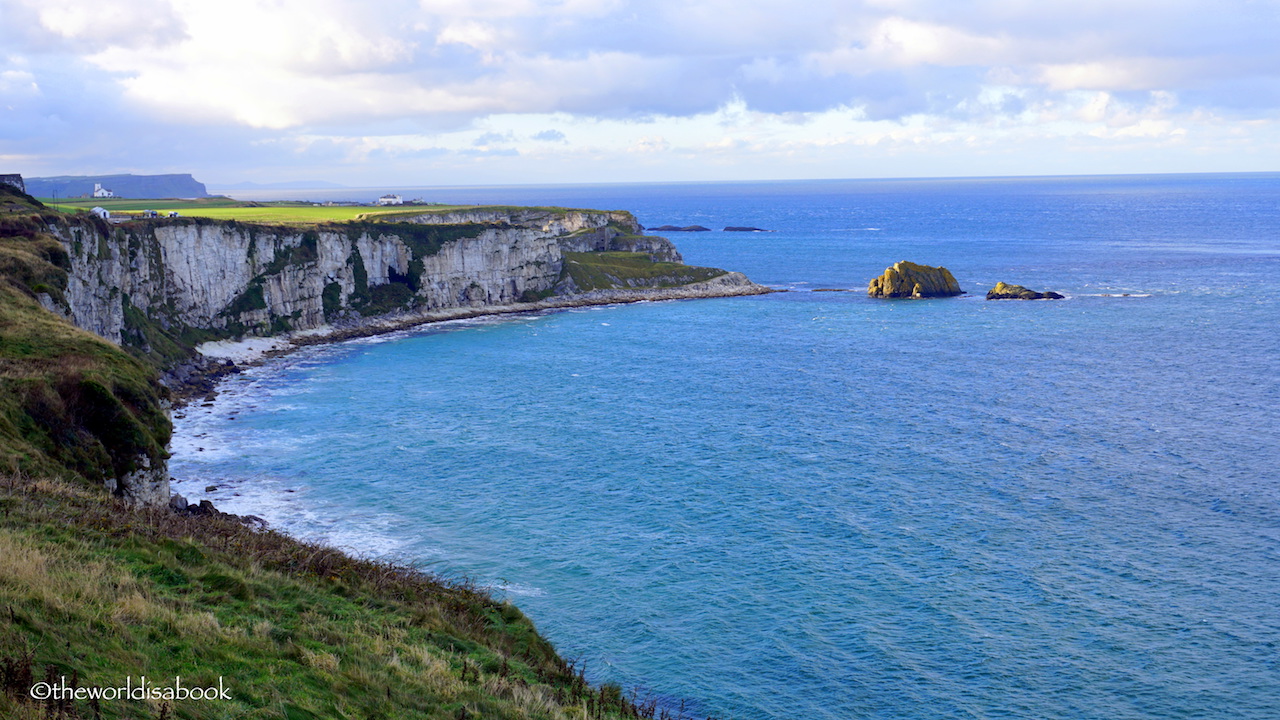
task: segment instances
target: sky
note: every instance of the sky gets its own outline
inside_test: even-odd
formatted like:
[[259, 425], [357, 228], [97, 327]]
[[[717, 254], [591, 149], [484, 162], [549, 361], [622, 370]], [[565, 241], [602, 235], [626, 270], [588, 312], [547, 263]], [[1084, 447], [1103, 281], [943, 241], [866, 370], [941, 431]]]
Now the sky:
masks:
[[655, 181], [1277, 171], [1280, 163], [1280, 0], [549, 0], [0, 0], [0, 173], [47, 175], [188, 172], [212, 186], [242, 182], [328, 181], [353, 186], [398, 186]]

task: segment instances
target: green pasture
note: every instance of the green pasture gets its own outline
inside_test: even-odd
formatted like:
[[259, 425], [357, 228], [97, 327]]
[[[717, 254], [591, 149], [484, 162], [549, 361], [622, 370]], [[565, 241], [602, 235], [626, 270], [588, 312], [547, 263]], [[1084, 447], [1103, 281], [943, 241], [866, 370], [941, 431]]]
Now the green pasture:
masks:
[[59, 211], [68, 213], [85, 212], [94, 207], [101, 207], [116, 215], [140, 214], [144, 210], [155, 210], [163, 215], [175, 210], [181, 217], [199, 217], [212, 219], [274, 224], [311, 224], [357, 220], [385, 219], [458, 209], [465, 206], [432, 205], [376, 207], [372, 206], [326, 206], [300, 202], [246, 202], [223, 197], [192, 199], [143, 200], [133, 199], [83, 199], [65, 200], [41, 199], [46, 205]]

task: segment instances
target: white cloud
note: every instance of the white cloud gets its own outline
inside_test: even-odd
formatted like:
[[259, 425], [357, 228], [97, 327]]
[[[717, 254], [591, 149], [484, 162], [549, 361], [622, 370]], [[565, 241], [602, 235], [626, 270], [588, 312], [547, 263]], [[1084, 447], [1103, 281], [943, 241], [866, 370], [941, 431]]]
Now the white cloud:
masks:
[[865, 55], [880, 63], [899, 67], [925, 64], [946, 66], [991, 64], [1003, 60], [1008, 44], [1008, 40], [990, 36], [980, 36], [942, 25], [918, 22], [899, 17], [889, 17], [877, 24], [869, 34], [865, 44]]
[[0, 93], [7, 97], [26, 95], [40, 95], [40, 89], [34, 74], [25, 70], [6, 70], [0, 72]]
[[665, 153], [671, 150], [671, 145], [664, 136], [644, 136], [639, 138], [631, 144], [628, 150], [633, 153], [640, 154], [654, 154]]
[[1185, 62], [1177, 60], [1142, 58], [1122, 58], [1042, 66], [1038, 74], [1037, 82], [1052, 90], [1108, 90], [1112, 91], [1143, 90], [1177, 87], [1179, 79], [1189, 74]]
[[[1274, 2], [1129, 0], [1018, 1], [869, 0], [813, 2], [799, 10], [790, 0], [389, 0], [376, 7], [348, 0], [0, 0], [0, 44], [6, 56], [0, 63], [1, 151], [21, 155], [35, 139], [51, 144], [48, 154], [99, 146], [104, 159], [128, 156], [136, 132], [216, 135], [228, 142], [255, 141], [294, 160], [342, 163], [364, 158], [441, 158], [500, 146], [528, 158], [676, 158], [705, 153], [753, 167], [820, 166], [820, 150], [907, 153], [960, 149], [996, 153], [1001, 145], [1041, 143], [1046, 153], [1069, 142], [1194, 142], [1231, 133], [1238, 143], [1271, 135], [1280, 101], [1280, 51], [1273, 38], [1278, 18]], [[503, 141], [471, 145], [484, 132]], [[191, 148], [187, 157], [205, 157], [205, 148]]]
[[116, 46], [123, 47], [141, 47], [166, 44], [182, 37], [184, 32], [181, 17], [166, 0], [99, 0], [90, 4], [79, 0], [13, 0], [12, 10], [24, 9], [36, 18], [41, 29], [49, 36], [58, 38], [70, 45], [82, 48], [93, 49]]

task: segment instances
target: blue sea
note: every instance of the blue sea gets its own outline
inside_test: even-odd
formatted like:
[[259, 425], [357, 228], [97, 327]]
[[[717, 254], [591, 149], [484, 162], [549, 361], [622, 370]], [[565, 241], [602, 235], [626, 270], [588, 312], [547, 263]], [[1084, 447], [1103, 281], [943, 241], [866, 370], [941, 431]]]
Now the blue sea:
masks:
[[[1280, 174], [1249, 174], [416, 189], [397, 192], [426, 200], [558, 205], [631, 210], [645, 226], [701, 224], [717, 231], [669, 235], [690, 263], [729, 268], [788, 292], [756, 297], [621, 305], [456, 322], [300, 351], [229, 379], [212, 407], [189, 406], [178, 419], [172, 466], [177, 491], [232, 512], [258, 514], [289, 533], [479, 582], [517, 603], [596, 682], [614, 682], [699, 717], [747, 720], [889, 718], [1280, 718]], [[866, 282], [900, 259], [949, 267], [968, 294], [954, 299], [882, 301], [865, 297]], [[998, 280], [1065, 294], [1065, 301], [989, 302], [983, 296]], [[372, 199], [387, 189], [291, 192], [316, 199]], [[725, 225], [758, 226], [770, 233], [721, 233]]]

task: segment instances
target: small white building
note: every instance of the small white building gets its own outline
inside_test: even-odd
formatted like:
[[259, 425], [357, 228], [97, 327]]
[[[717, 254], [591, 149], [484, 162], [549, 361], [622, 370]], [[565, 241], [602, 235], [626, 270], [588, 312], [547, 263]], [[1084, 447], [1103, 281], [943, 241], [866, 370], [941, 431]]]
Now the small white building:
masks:
[[116, 194], [112, 191], [103, 187], [100, 183], [95, 183], [94, 185], [93, 198], [114, 198]]
[[110, 219], [110, 212], [102, 207], [98, 206], [91, 209], [91, 213], [105, 220]]
[[389, 194], [380, 197], [375, 203], [380, 206], [397, 205], [402, 205], [403, 201], [402, 197], [398, 195]]

